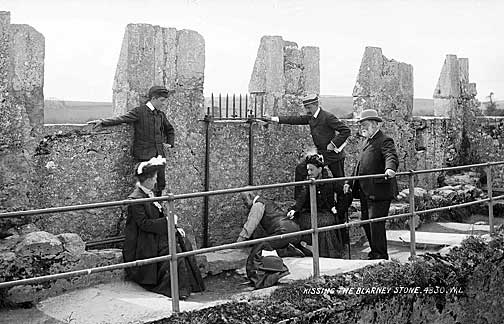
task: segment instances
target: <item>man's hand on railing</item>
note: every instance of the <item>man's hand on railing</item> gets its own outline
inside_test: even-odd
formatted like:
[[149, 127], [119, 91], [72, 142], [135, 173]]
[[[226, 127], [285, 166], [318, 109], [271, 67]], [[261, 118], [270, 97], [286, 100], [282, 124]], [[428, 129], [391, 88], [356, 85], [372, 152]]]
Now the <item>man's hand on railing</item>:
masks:
[[96, 120], [92, 120], [87, 122], [88, 125], [93, 125], [93, 129], [97, 128], [102, 126], [102, 120], [100, 119]]
[[386, 169], [385, 172], [385, 178], [394, 178], [396, 174], [396, 172], [394, 170], [390, 169]]
[[278, 123], [279, 122], [279, 118], [276, 116], [265, 115], [260, 118], [260, 119], [267, 122], [274, 122]]

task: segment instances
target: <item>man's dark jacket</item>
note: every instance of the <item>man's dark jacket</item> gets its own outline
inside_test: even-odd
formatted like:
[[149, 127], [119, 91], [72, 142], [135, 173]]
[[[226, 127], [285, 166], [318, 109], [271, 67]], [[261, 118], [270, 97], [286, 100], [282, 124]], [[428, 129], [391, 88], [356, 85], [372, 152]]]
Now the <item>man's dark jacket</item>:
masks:
[[[393, 139], [379, 130], [371, 139], [367, 140], [364, 145], [357, 164], [352, 175], [360, 176], [360, 175], [383, 174], [386, 169], [391, 169], [396, 172], [399, 164], [398, 157]], [[359, 194], [376, 201], [393, 200], [397, 186], [395, 178], [391, 179], [377, 178], [372, 179], [362, 179], [354, 182], [353, 187], [354, 196], [357, 198]]]
[[345, 156], [344, 151], [337, 153], [333, 151], [327, 151], [327, 146], [331, 141], [336, 147], [340, 147], [350, 135], [351, 131], [349, 127], [332, 114], [324, 110], [321, 109], [316, 119], [312, 115], [289, 116], [279, 116], [279, 124], [304, 125], [309, 125], [313, 141], [320, 154], [322, 154], [327, 164], [344, 159]]
[[260, 197], [256, 202], [264, 203], [264, 211], [263, 216], [260, 223], [262, 227], [265, 231], [268, 236], [277, 235], [298, 231], [299, 229], [298, 225], [287, 217], [284, 211], [271, 201], [264, 199]]
[[[125, 228], [125, 241], [123, 245], [123, 258], [125, 262], [144, 259], [159, 256], [159, 252], [168, 245], [167, 234], [167, 223], [166, 219], [156, 206], [151, 202], [128, 205], [128, 215]], [[129, 278], [141, 284], [148, 284], [150, 285], [157, 284], [158, 279], [157, 274], [158, 265], [155, 263], [126, 269]], [[128, 198], [133, 199], [148, 198], [148, 195], [144, 193], [141, 189], [136, 188]]]
[[163, 142], [174, 146], [174, 127], [168, 121], [165, 113], [157, 109], [153, 111], [145, 105], [142, 105], [133, 109], [121, 116], [109, 118], [102, 120], [102, 126], [110, 126], [125, 123], [132, 123], [134, 127], [134, 137], [132, 151], [133, 156], [138, 160], [148, 160], [159, 155], [165, 157]]

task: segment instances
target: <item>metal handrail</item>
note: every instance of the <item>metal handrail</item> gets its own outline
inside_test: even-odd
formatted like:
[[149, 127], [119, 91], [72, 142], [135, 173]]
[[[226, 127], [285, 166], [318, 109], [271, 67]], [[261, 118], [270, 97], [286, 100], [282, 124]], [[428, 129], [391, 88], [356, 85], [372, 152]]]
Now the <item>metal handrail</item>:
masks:
[[[397, 173], [396, 176], [409, 175], [410, 203], [413, 202], [413, 211], [410, 204], [410, 213], [394, 215], [377, 218], [317, 228], [317, 211], [315, 189], [316, 184], [352, 180], [375, 178], [383, 178], [384, 174], [345, 177], [319, 180], [312, 179], [304, 181], [235, 188], [175, 195], [171, 194], [161, 197], [117, 201], [58, 207], [48, 208], [35, 210], [0, 213], [0, 218], [14, 217], [67, 211], [116, 206], [158, 201], [168, 201], [168, 213], [167, 217], [168, 237], [171, 246], [169, 255], [99, 267], [31, 278], [23, 279], [0, 283], [0, 288], [6, 288], [14, 286], [37, 283], [57, 279], [127, 268], [170, 260], [172, 299], [173, 312], [179, 312], [177, 258], [230, 248], [236, 248], [253, 244], [302, 235], [311, 233], [314, 250], [314, 258], [313, 267], [315, 277], [319, 276], [318, 239], [318, 232], [345, 228], [409, 216], [412, 221], [414, 215], [420, 215], [436, 211], [448, 210], [488, 202], [489, 206], [489, 215], [490, 233], [493, 234], [493, 201], [504, 199], [504, 195], [492, 198], [492, 189], [491, 166], [504, 164], [504, 161], [437, 169], [402, 172]], [[222, 245], [214, 247], [179, 253], [175, 249], [173, 202], [177, 199], [184, 199], [256, 190], [294, 186], [308, 184], [310, 188], [310, 200], [312, 225], [311, 229], [280, 235]], [[416, 174], [473, 168], [475, 167], [486, 167], [489, 198], [460, 204], [419, 211], [414, 211], [414, 185], [413, 176]], [[412, 222], [410, 227], [411, 237], [410, 244], [412, 244], [411, 255], [414, 256], [415, 232], [415, 227]]]

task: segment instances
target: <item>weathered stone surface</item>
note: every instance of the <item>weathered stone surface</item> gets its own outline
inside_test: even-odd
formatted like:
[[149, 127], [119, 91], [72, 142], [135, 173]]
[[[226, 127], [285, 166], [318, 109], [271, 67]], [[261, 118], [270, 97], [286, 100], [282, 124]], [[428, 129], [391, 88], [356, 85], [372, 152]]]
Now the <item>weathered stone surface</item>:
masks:
[[72, 233], [63, 233], [56, 236], [61, 242], [62, 242], [64, 250], [72, 254], [77, 255], [81, 255], [85, 250], [85, 243], [78, 234]]
[[20, 256], [36, 256], [42, 258], [54, 258], [58, 254], [62, 252], [63, 248], [62, 243], [58, 239], [58, 238], [51, 234], [43, 231], [34, 232], [27, 234], [23, 240], [16, 248], [16, 254]]
[[303, 61], [302, 60], [303, 67], [304, 91], [307, 93], [311, 93], [320, 94], [320, 51], [318, 47], [310, 46], [305, 46], [301, 48]]
[[198, 89], [202, 91], [205, 56], [205, 46], [203, 37], [195, 31], [187, 30], [178, 31], [173, 28], [167, 28], [145, 24], [129, 24], [126, 28], [113, 86], [113, 110], [115, 115], [120, 115], [146, 101], [147, 90], [153, 85], [164, 85], [170, 89]]
[[438, 98], [434, 98], [434, 116], [441, 117], [449, 117], [452, 112], [453, 111], [457, 108], [458, 104], [457, 99]]
[[205, 61], [205, 45], [203, 37], [197, 32], [189, 30], [181, 30], [177, 32], [177, 45], [176, 58], [177, 86], [186, 89], [193, 90], [197, 89], [203, 91], [203, 80]]
[[[20, 109], [23, 116], [22, 130], [25, 141], [31, 141], [33, 137], [40, 134], [44, 119], [44, 99], [43, 95], [44, 73], [45, 41], [43, 35], [28, 25], [11, 25], [10, 31], [11, 36], [13, 71], [12, 80], [12, 94], [15, 99], [15, 109]], [[33, 147], [33, 142], [29, 147]]]
[[459, 61], [456, 55], [451, 55], [447, 55], [442, 68], [438, 82], [434, 91], [433, 98], [443, 98], [447, 99], [456, 98], [460, 97], [460, 76]]
[[209, 274], [215, 275], [227, 270], [238, 269], [244, 267], [249, 253], [243, 250], [231, 249], [227, 249], [205, 254], [208, 262], [208, 270]]
[[284, 42], [281, 36], [263, 36], [261, 40], [249, 85], [249, 93], [261, 93], [265, 92], [280, 93], [284, 93]]

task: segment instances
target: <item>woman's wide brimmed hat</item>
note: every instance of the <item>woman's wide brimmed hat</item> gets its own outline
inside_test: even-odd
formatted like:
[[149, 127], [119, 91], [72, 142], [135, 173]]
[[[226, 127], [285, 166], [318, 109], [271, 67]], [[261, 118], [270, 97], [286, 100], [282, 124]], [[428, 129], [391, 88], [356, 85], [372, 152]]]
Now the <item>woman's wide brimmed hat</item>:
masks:
[[159, 168], [163, 167], [166, 163], [166, 159], [162, 157], [160, 155], [152, 158], [148, 161], [144, 161], [137, 164], [135, 169], [135, 173], [136, 175], [140, 175], [146, 173], [159, 170]]
[[378, 116], [378, 112], [374, 109], [366, 109], [361, 112], [358, 122], [360, 123], [366, 120], [373, 120], [378, 122], [382, 122], [382, 119]]

